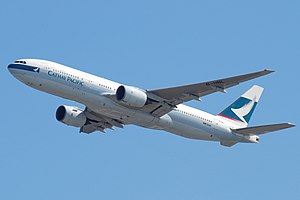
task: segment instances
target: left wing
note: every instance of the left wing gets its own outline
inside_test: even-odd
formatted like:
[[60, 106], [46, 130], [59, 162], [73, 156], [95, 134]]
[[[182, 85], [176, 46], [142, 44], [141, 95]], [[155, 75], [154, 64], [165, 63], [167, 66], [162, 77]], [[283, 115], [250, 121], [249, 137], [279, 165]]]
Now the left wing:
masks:
[[87, 134], [91, 133], [95, 131], [99, 131], [105, 133], [105, 129], [110, 129], [114, 130], [114, 126], [121, 128], [123, 128], [123, 123], [118, 120], [107, 117], [99, 114], [93, 111], [86, 107], [84, 111], [84, 113], [86, 116], [87, 117], [87, 121], [85, 125], [80, 128], [80, 132], [87, 133]]
[[266, 75], [273, 72], [272, 70], [264, 70], [262, 71], [256, 72], [238, 76], [210, 81], [194, 84], [162, 89], [152, 90], [147, 91], [149, 98], [154, 100], [149, 106], [145, 105], [144, 111], [147, 111], [156, 116], [161, 116], [171, 111], [176, 105], [192, 100], [199, 100], [201, 101], [200, 97], [216, 92], [222, 92], [226, 93], [226, 89], [233, 86], [237, 85], [240, 83], [262, 76]]
[[294, 127], [296, 125], [289, 123], [282, 123], [280, 124], [275, 124], [269, 125], [257, 126], [244, 128], [236, 129], [231, 129], [233, 132], [244, 136], [254, 135], [263, 134], [288, 128]]

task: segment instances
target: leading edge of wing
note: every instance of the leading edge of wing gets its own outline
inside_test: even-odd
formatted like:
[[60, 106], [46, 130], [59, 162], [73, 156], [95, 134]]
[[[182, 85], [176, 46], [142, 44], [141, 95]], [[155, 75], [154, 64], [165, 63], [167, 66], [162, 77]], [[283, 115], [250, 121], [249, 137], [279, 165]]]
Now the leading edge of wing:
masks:
[[195, 96], [200, 97], [219, 91], [226, 92], [225, 89], [239, 84], [240, 83], [272, 73], [275, 71], [266, 69], [261, 71], [260, 71], [232, 77], [221, 79], [210, 81], [199, 83], [180, 86], [167, 88], [157, 89], [153, 90], [149, 90], [146, 92], [152, 93], [164, 99], [169, 100], [184, 98], [188, 95], [193, 95], [194, 97], [194, 98], [189, 99], [187, 100], [196, 99]]

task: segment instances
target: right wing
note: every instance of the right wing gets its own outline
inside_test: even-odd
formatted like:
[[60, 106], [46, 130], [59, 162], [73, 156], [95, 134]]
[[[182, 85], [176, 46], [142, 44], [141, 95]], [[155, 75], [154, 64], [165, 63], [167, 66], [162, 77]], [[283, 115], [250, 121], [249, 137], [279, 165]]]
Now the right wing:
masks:
[[222, 92], [226, 93], [226, 88], [229, 88], [243, 82], [262, 76], [266, 75], [273, 72], [272, 70], [264, 70], [262, 71], [256, 72], [228, 78], [221, 79], [199, 83], [194, 84], [175, 87], [167, 88], [152, 90], [147, 90], [147, 93], [150, 98], [154, 100], [150, 105], [146, 105], [143, 109], [144, 111], [149, 112], [155, 116], [161, 116], [171, 111], [176, 105], [192, 100], [200, 100], [200, 97], [216, 92]]
[[245, 128], [235, 129], [231, 129], [233, 132], [244, 136], [254, 135], [265, 134], [271, 132], [288, 128], [294, 127], [296, 125], [289, 123], [283, 123], [279, 124], [266, 125], [250, 127]]

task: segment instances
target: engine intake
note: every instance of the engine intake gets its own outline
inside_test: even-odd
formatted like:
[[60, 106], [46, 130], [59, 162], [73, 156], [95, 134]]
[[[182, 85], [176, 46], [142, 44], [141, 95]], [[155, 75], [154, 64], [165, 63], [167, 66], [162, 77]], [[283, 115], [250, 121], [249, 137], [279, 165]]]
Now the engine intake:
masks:
[[86, 123], [87, 119], [85, 115], [82, 110], [76, 107], [63, 105], [61, 106], [59, 106], [56, 111], [56, 119], [61, 122], [67, 125], [77, 127], [81, 127]]
[[147, 94], [143, 91], [137, 88], [130, 86], [126, 86], [123, 85], [119, 86], [116, 92], [116, 96], [117, 100], [121, 102], [126, 105], [134, 107], [142, 107], [146, 104], [147, 100]]

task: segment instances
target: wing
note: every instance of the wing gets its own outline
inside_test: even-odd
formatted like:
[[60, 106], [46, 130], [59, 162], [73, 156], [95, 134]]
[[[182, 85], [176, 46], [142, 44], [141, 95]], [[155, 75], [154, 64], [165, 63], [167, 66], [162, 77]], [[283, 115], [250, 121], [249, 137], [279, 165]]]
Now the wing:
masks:
[[105, 134], [105, 129], [110, 129], [114, 130], [114, 126], [118, 127], [119, 128], [123, 128], [123, 123], [116, 119], [113, 119], [97, 113], [93, 111], [86, 107], [84, 111], [85, 116], [86, 114], [87, 120], [87, 121], [85, 125], [80, 128], [80, 132], [86, 133], [88, 134], [93, 132], [96, 131], [104, 132]]
[[222, 92], [226, 93], [226, 89], [233, 86], [237, 85], [240, 83], [262, 76], [266, 75], [274, 71], [268, 70], [264, 70], [262, 71], [256, 72], [238, 76], [210, 81], [194, 84], [168, 88], [152, 90], [148, 90], [147, 93], [150, 99], [150, 104], [145, 106], [144, 111], [147, 111], [156, 116], [161, 116], [167, 113], [173, 109], [176, 105], [192, 100], [199, 100], [201, 101], [200, 97], [216, 92]]
[[280, 124], [275, 124], [269, 125], [257, 126], [244, 128], [236, 129], [232, 129], [233, 132], [242, 135], [247, 136], [252, 135], [265, 134], [271, 132], [288, 128], [294, 127], [296, 125], [289, 123], [282, 123]]

